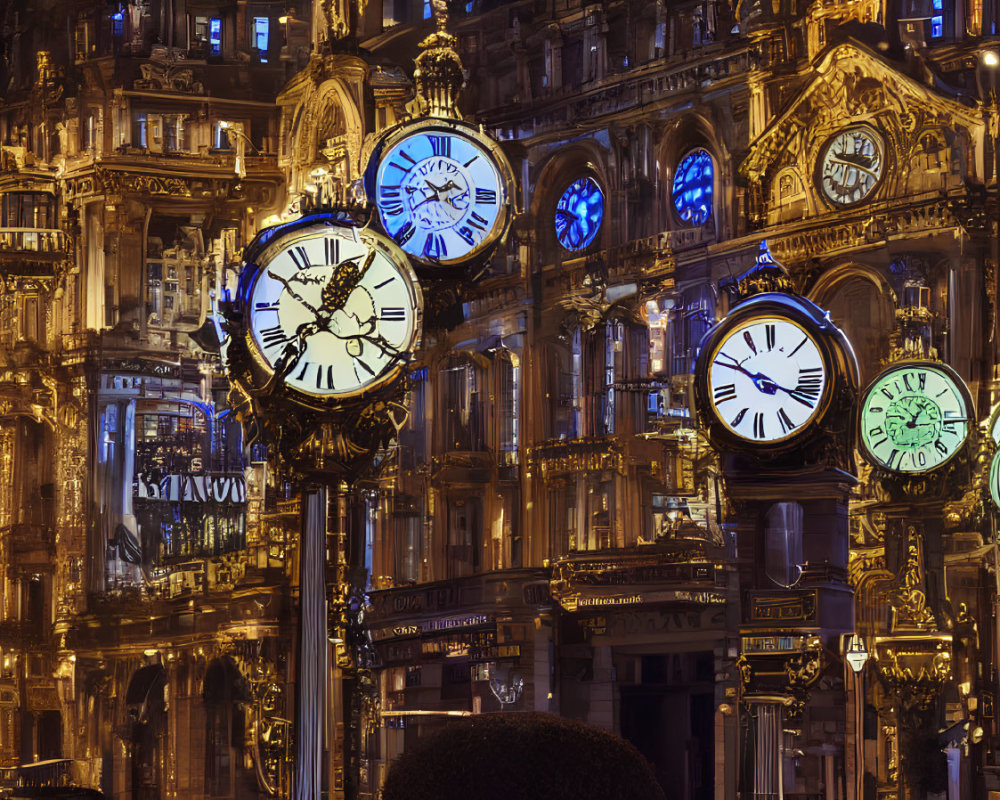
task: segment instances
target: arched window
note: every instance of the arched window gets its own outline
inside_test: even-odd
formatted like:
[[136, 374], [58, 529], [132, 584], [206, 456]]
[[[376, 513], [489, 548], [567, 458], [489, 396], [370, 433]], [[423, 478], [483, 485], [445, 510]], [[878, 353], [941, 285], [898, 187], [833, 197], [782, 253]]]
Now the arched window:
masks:
[[140, 667], [133, 675], [127, 688], [125, 700], [131, 722], [131, 790], [132, 800], [160, 800], [163, 794], [170, 750], [166, 696], [167, 675], [160, 663]]
[[593, 177], [577, 178], [565, 188], [556, 205], [554, 221], [556, 235], [561, 247], [574, 252], [586, 249], [593, 243], [601, 227], [604, 215], [605, 199], [604, 191]]
[[700, 148], [687, 153], [678, 163], [673, 181], [671, 195], [674, 209], [681, 220], [693, 226], [704, 225], [712, 216], [714, 169], [712, 157], [706, 149]]

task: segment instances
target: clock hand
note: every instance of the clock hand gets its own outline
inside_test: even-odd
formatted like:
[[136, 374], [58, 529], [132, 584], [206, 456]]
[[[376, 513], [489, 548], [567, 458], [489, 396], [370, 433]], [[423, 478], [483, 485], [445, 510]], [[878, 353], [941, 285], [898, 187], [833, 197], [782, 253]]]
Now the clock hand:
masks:
[[719, 366], [726, 367], [741, 372], [751, 379], [757, 389], [765, 394], [774, 395], [780, 389], [786, 391], [790, 391], [779, 385], [771, 379], [760, 373], [752, 373], [745, 368], [731, 356], [727, 354], [719, 354], [721, 355], [730, 358], [736, 363], [732, 364], [716, 361]]
[[295, 289], [291, 286], [289, 282], [279, 275], [275, 273], [271, 273], [271, 277], [273, 278], [283, 285], [291, 296], [315, 315], [319, 315], [319, 311], [297, 293]]

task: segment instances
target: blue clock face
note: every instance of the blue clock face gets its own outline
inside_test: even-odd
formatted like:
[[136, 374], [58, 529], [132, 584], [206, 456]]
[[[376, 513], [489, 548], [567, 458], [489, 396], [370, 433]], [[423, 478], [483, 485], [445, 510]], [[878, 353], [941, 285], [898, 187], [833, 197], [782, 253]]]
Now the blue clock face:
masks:
[[601, 226], [604, 210], [604, 193], [593, 178], [588, 177], [575, 180], [564, 192], [558, 202], [555, 213], [555, 230], [559, 242], [566, 250], [577, 251], [586, 248], [593, 242]]
[[488, 248], [502, 233], [506, 220], [507, 195], [504, 182], [492, 155], [474, 139], [458, 133], [433, 129], [406, 136], [388, 148], [381, 158], [376, 175], [376, 205], [383, 228], [407, 254], [427, 263], [449, 265], [464, 262]]
[[698, 149], [687, 154], [678, 165], [672, 187], [672, 199], [678, 216], [684, 221], [694, 225], [704, 225], [712, 215], [712, 205], [714, 168], [710, 154], [705, 149]]

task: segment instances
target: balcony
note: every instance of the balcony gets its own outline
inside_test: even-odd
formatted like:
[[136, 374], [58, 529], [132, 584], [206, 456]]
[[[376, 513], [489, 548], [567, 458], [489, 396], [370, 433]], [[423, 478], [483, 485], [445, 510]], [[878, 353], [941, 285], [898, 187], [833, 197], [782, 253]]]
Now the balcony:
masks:
[[[51, 274], [51, 263], [66, 257], [66, 236], [61, 230], [55, 229], [23, 227], [0, 227], [0, 263], [9, 263], [13, 258], [21, 262], [12, 272], [21, 275], [35, 275], [42, 276]], [[3, 272], [11, 271], [9, 267], [3, 266]]]

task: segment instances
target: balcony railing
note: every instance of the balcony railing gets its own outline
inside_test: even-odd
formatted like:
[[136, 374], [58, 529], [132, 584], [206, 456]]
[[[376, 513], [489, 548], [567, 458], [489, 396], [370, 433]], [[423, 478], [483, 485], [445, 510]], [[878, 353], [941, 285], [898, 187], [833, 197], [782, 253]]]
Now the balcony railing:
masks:
[[51, 229], [20, 227], [0, 227], [0, 254], [6, 252], [62, 255], [65, 251], [65, 235], [61, 230]]

